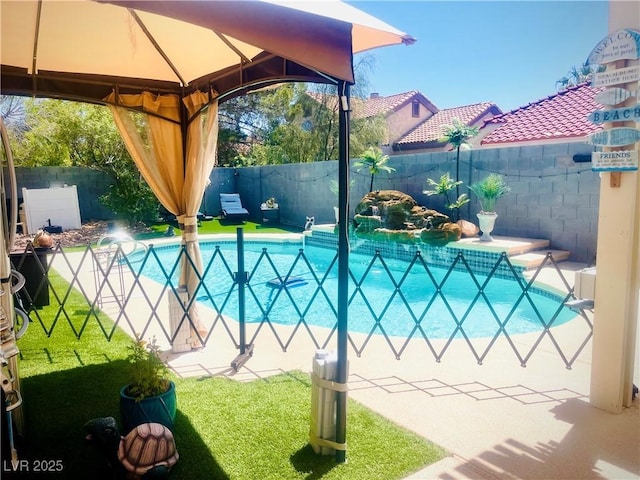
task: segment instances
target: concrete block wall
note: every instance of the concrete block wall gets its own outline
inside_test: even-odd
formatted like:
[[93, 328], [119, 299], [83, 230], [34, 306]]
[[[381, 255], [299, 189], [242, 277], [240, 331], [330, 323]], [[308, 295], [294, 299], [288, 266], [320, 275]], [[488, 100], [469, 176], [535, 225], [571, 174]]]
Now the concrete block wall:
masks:
[[[589, 263], [595, 260], [600, 181], [599, 175], [591, 171], [591, 163], [574, 163], [573, 156], [577, 154], [589, 154], [594, 148], [585, 142], [462, 151], [459, 165], [460, 193], [468, 193], [467, 186], [492, 172], [503, 174], [511, 189], [509, 195], [497, 202], [498, 217], [494, 234], [550, 239], [552, 248], [572, 251], [572, 260]], [[260, 204], [270, 197], [275, 197], [280, 207], [280, 222], [302, 229], [307, 216], [314, 216], [316, 223], [333, 223], [337, 198], [330, 188], [331, 180], [338, 180], [338, 163], [334, 161], [312, 163], [240, 168], [217, 168], [212, 171], [200, 211], [214, 216], [220, 213], [219, 193], [238, 192], [253, 221], [261, 221]], [[454, 179], [456, 171], [455, 152], [435, 152], [392, 156], [388, 163], [396, 172], [377, 174], [374, 179], [373, 189], [396, 189], [411, 195], [419, 204], [447, 213], [442, 197], [425, 195], [428, 177], [437, 180], [447, 171]], [[82, 220], [99, 219], [113, 219], [114, 215], [99, 203], [98, 197], [107, 191], [111, 180], [102, 173], [79, 167], [41, 167], [37, 168], [17, 168], [18, 188], [46, 188], [66, 184], [77, 185]], [[353, 181], [350, 199], [350, 216], [359, 201], [369, 190], [370, 176], [368, 171], [352, 168], [350, 174]], [[475, 215], [481, 208], [474, 196], [470, 195], [472, 202], [461, 209], [461, 218], [477, 223]]]
[[[469, 193], [467, 186], [494, 172], [504, 175], [511, 189], [509, 194], [497, 202], [496, 210], [499, 216], [494, 234], [549, 239], [552, 248], [571, 251], [571, 260], [589, 263], [595, 261], [600, 180], [598, 174], [591, 171], [591, 163], [574, 163], [573, 156], [577, 154], [589, 154], [594, 148], [584, 142], [546, 145], [474, 150], [461, 152], [459, 165], [460, 193]], [[273, 195], [281, 206], [281, 223], [302, 227], [307, 215], [315, 217], [316, 223], [334, 223], [333, 206], [337, 204], [337, 199], [330, 189], [330, 180], [338, 180], [338, 164], [334, 161], [316, 163], [244, 168], [237, 169], [238, 189], [254, 220], [259, 220], [259, 204]], [[396, 189], [409, 194], [421, 205], [448, 213], [441, 196], [427, 196], [422, 192], [428, 188], [427, 179], [432, 178], [437, 181], [447, 171], [454, 179], [456, 172], [455, 152], [435, 152], [393, 156], [387, 164], [397, 170], [392, 173], [380, 173], [374, 177], [373, 189]], [[369, 190], [370, 176], [367, 171], [358, 171], [352, 167], [350, 175], [353, 182], [350, 199], [350, 216], [358, 202]], [[461, 218], [477, 223], [475, 215], [480, 209], [477, 199], [471, 194], [471, 202], [461, 209]]]

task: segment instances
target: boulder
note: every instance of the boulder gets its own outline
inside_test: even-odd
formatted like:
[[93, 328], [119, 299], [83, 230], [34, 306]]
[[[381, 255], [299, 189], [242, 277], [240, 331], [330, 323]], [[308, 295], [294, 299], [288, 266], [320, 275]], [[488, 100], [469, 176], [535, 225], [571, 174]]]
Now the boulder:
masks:
[[420, 241], [432, 245], [443, 245], [451, 241], [457, 240], [461, 237], [462, 231], [456, 223], [452, 223], [448, 216], [434, 210], [419, 206], [413, 198], [405, 193], [393, 190], [383, 190], [371, 192], [364, 196], [355, 209], [354, 223], [356, 235], [362, 238], [381, 241], [394, 241], [400, 243], [411, 244]]
[[465, 220], [458, 220], [456, 224], [460, 227], [463, 237], [474, 237], [478, 235], [479, 231], [479, 227], [473, 223]]

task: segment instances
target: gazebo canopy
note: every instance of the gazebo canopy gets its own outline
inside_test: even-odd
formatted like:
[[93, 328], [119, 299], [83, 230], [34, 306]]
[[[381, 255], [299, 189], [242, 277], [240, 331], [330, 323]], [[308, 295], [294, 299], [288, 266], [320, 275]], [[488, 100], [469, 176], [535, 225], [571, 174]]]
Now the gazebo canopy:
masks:
[[30, 95], [100, 102], [115, 90], [119, 94], [135, 94], [146, 91], [158, 94], [173, 93], [183, 97], [196, 91], [215, 92], [223, 99], [285, 80], [293, 81], [334, 82], [340, 79], [353, 84], [352, 55], [373, 48], [400, 43], [411, 44], [414, 39], [371, 16], [339, 1], [287, 2], [274, 0], [244, 1], [165, 0], [161, 1], [111, 1], [3, 0], [0, 4], [1, 26], [1, 92], [5, 94]]

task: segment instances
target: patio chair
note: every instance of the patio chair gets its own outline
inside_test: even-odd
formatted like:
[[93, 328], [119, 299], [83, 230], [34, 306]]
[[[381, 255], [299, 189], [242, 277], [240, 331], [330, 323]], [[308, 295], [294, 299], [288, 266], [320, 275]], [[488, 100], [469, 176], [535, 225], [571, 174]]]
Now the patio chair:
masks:
[[221, 214], [222, 218], [230, 220], [237, 220], [244, 221], [248, 219], [249, 213], [247, 209], [243, 207], [239, 194], [235, 193], [231, 194], [220, 193]]

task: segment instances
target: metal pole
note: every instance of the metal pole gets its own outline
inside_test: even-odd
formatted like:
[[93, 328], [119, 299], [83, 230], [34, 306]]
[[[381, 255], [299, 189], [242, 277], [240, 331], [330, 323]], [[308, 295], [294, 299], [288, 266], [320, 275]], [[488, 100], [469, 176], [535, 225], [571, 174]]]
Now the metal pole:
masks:
[[[338, 203], [339, 207], [338, 250], [338, 332], [337, 336], [338, 348], [337, 373], [337, 382], [346, 384], [348, 379], [348, 362], [347, 358], [348, 336], [348, 296], [349, 262], [348, 216], [349, 204], [349, 108], [350, 86], [346, 81], [338, 83], [339, 106], [339, 186]], [[336, 444], [346, 444], [347, 402], [347, 392], [337, 392], [336, 419]], [[344, 463], [346, 459], [346, 450], [336, 450], [335, 459], [337, 463]]]
[[238, 287], [239, 315], [239, 326], [240, 330], [239, 334], [240, 348], [240, 354], [244, 356], [246, 347], [245, 302], [245, 287], [246, 275], [244, 261], [244, 254], [243, 231], [243, 227], [237, 227], [237, 260], [238, 270], [236, 274], [236, 279]]
[[237, 372], [249, 359], [253, 355], [254, 344], [247, 345], [246, 340], [245, 301], [245, 286], [248, 280], [248, 275], [245, 269], [243, 227], [237, 227], [237, 266], [238, 270], [235, 274], [235, 278], [238, 288], [238, 299], [239, 309], [238, 313], [239, 331], [239, 353], [231, 363], [232, 368]]

